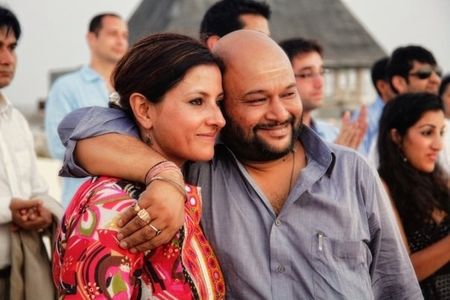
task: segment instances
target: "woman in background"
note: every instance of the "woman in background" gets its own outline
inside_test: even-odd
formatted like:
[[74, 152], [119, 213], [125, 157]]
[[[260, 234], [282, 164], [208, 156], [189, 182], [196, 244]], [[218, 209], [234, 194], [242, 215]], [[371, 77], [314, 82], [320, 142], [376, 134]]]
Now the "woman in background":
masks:
[[158, 235], [161, 231], [152, 221], [148, 212], [137, 205], [137, 199], [145, 187], [140, 184], [109, 177], [95, 177], [80, 187], [66, 211], [59, 234], [54, 255], [54, 281], [62, 298], [71, 299], [224, 299], [225, 288], [222, 275], [216, 258], [200, 227], [201, 201], [199, 188], [190, 185], [180, 186], [167, 175], [171, 172], [179, 173], [184, 162], [188, 160], [210, 160], [213, 156], [216, 137], [225, 123], [218, 104], [224, 98], [221, 83], [221, 62], [196, 40], [185, 36], [173, 34], [157, 34], [148, 37], [135, 44], [117, 65], [113, 75], [113, 84], [117, 92], [116, 103], [135, 120], [141, 139], [168, 160], [150, 169], [145, 180], [147, 185], [156, 180], [164, 181], [179, 188], [180, 192], [186, 194], [184, 226], [170, 242], [148, 253], [133, 253], [120, 247], [116, 238], [119, 229], [116, 224], [119, 214], [132, 205], [141, 222], [146, 225], [149, 233]]
[[441, 84], [438, 92], [443, 104], [446, 121], [446, 126], [448, 129], [444, 138], [444, 147], [441, 155], [439, 160], [443, 167], [446, 172], [447, 177], [450, 183], [450, 74], [448, 74], [442, 78]]
[[401, 95], [386, 104], [380, 120], [380, 128], [378, 140], [378, 149], [380, 156], [379, 173], [391, 198], [404, 243], [408, 251], [423, 292], [425, 299], [450, 299], [450, 195], [449, 187], [437, 161], [439, 152], [442, 150], [445, 125], [442, 103], [437, 95], [426, 93]]

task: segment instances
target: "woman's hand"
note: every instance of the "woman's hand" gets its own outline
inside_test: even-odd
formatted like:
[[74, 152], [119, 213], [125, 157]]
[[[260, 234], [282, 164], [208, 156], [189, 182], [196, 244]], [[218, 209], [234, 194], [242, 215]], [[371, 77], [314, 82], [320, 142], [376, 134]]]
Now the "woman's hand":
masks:
[[[131, 252], [151, 250], [170, 241], [184, 224], [184, 205], [186, 198], [177, 187], [168, 182], [159, 180], [152, 182], [140, 196], [136, 206], [131, 207], [122, 213], [118, 224], [121, 228], [117, 237], [118, 237], [121, 247], [130, 249]], [[182, 186], [184, 186], [184, 182], [181, 176], [174, 176], [172, 172], [170, 178]], [[141, 209], [145, 209], [150, 217], [150, 222], [148, 222], [145, 212], [138, 214]]]

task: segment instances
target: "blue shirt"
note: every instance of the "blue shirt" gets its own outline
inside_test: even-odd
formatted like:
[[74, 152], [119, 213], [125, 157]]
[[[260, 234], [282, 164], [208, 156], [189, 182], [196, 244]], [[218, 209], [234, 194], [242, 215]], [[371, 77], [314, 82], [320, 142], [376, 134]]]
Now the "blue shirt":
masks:
[[323, 121], [311, 119], [311, 124], [310, 128], [320, 137], [327, 142], [332, 143], [334, 143], [339, 133], [339, 129], [335, 126], [329, 123]]
[[[229, 299], [422, 299], [421, 291], [407, 253], [402, 243], [387, 196], [375, 171], [354, 151], [332, 144], [326, 144], [306, 126], [299, 138], [305, 149], [308, 164], [302, 171], [280, 213], [276, 215], [269, 201], [242, 165], [225, 145], [218, 143], [212, 162], [191, 164], [187, 176], [189, 182], [199, 184], [202, 188], [203, 205], [202, 224], [205, 233], [218, 255], [225, 278]], [[88, 174], [71, 159], [74, 139], [109, 132], [121, 132], [137, 136], [136, 126], [121, 111], [96, 108], [90, 108], [68, 116], [60, 126], [60, 135], [69, 146], [63, 170], [64, 174]], [[73, 125], [81, 124], [72, 135]]]
[[[57, 133], [57, 127], [63, 118], [72, 111], [82, 107], [91, 106], [101, 106], [106, 107], [108, 103], [108, 91], [105, 82], [98, 73], [88, 66], [83, 66], [80, 70], [64, 75], [56, 80], [51, 89], [46, 103], [45, 124], [45, 128], [48, 146], [51, 156], [58, 159], [63, 160], [65, 149], [60, 140]], [[75, 192], [84, 180], [72, 178], [64, 178], [63, 182], [62, 199], [62, 203], [63, 207], [67, 207]]]

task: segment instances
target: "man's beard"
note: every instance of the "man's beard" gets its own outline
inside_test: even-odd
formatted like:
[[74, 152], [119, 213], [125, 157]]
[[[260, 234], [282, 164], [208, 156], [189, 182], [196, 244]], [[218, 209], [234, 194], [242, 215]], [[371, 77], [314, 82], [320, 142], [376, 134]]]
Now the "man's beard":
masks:
[[[275, 160], [283, 157], [291, 151], [293, 150], [295, 142], [302, 130], [302, 117], [297, 123], [293, 116], [283, 122], [275, 122], [263, 124], [258, 124], [252, 128], [251, 136], [246, 135], [244, 130], [234, 122], [231, 118], [224, 114], [227, 123], [221, 132], [221, 140], [231, 149], [238, 159], [261, 162]], [[257, 130], [269, 129], [278, 126], [288, 125], [289, 123], [292, 129], [291, 136], [291, 140], [285, 148], [281, 149], [276, 149], [257, 135]]]

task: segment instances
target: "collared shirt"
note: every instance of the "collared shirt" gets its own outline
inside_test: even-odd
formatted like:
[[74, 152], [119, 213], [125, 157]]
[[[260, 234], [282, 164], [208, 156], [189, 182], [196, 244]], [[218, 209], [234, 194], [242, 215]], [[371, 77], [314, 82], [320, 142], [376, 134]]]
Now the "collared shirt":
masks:
[[[385, 103], [381, 97], [377, 96], [375, 100], [367, 109], [367, 121], [368, 127], [362, 143], [358, 150], [361, 154], [367, 157], [369, 154], [371, 146], [373, 142], [377, 137], [379, 129], [379, 121], [381, 117]], [[359, 111], [353, 114], [353, 118], [357, 118]]]
[[25, 200], [47, 194], [48, 190], [45, 180], [38, 173], [36, 163], [36, 158], [34, 147], [33, 138], [27, 122], [21, 113], [0, 93], [0, 269], [10, 265], [11, 258], [10, 253], [11, 241], [10, 236], [12, 216], [9, 207], [12, 198], [16, 197]]
[[335, 126], [329, 123], [319, 120], [311, 119], [311, 124], [310, 128], [320, 137], [327, 142], [332, 143], [334, 143], [339, 133], [339, 129]]
[[[213, 162], [191, 164], [187, 180], [192, 183], [197, 182], [202, 188], [203, 206], [202, 224], [206, 235], [216, 251], [224, 273], [228, 297], [232, 299], [423, 299], [407, 252], [402, 243], [387, 196], [375, 171], [354, 151], [335, 145], [327, 145], [306, 126], [299, 138], [305, 148], [308, 163], [301, 173], [279, 215], [275, 214], [268, 200], [245, 169], [225, 145], [218, 144]], [[91, 109], [67, 117], [60, 128], [62, 139], [67, 140], [114, 131], [136, 135], [136, 131], [132, 123], [119, 111]], [[75, 162], [69, 159], [65, 164], [62, 172], [68, 175]], [[79, 123], [84, 125], [73, 134], [69, 133], [72, 126]], [[83, 174], [84, 170], [78, 167], [74, 173]], [[101, 118], [91, 121], [87, 114]], [[74, 150], [72, 145], [67, 156]], [[92, 128], [94, 123], [101, 127]]]
[[[60, 140], [57, 133], [57, 126], [68, 113], [78, 108], [90, 106], [99, 106], [106, 107], [108, 103], [108, 91], [105, 83], [101, 76], [89, 66], [83, 66], [80, 70], [65, 75], [57, 79], [50, 90], [46, 105], [45, 122], [45, 128], [49, 150], [52, 157], [62, 160], [64, 156], [65, 149]], [[65, 178], [63, 182], [62, 201], [64, 207], [68, 207], [67, 206], [75, 192], [84, 180], [71, 178]]]

